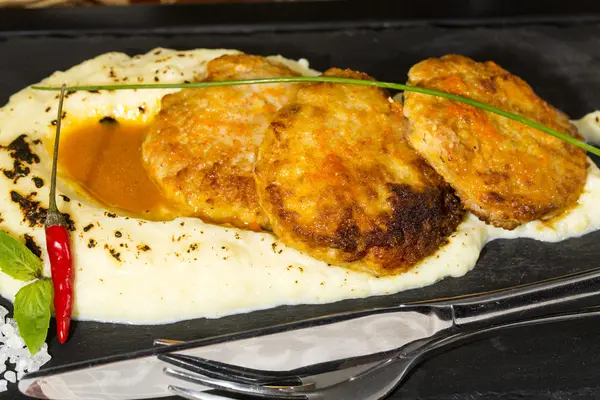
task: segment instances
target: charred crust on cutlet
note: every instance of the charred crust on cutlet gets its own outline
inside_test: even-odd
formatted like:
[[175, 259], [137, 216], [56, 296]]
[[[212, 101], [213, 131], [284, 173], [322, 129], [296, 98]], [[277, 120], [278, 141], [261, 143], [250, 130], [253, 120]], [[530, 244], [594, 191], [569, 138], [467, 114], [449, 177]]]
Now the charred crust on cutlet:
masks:
[[270, 124], [270, 128], [272, 131], [276, 140], [280, 140], [281, 134], [282, 131], [285, 130], [286, 126], [282, 121], [274, 121]]
[[486, 196], [489, 201], [496, 203], [503, 203], [505, 202], [505, 198], [501, 195], [498, 193], [494, 191], [490, 191]]
[[344, 262], [353, 262], [369, 256], [376, 259], [381, 270], [380, 275], [392, 274], [407, 270], [422, 259], [432, 254], [447, 242], [447, 237], [454, 232], [462, 220], [463, 212], [460, 201], [449, 186], [444, 185], [419, 191], [409, 185], [388, 183], [390, 194], [388, 201], [392, 210], [390, 214], [382, 214], [379, 220], [366, 231], [361, 231], [353, 215], [359, 207], [348, 206], [341, 210], [342, 215], [338, 225], [331, 235], [317, 234], [299, 223], [297, 214], [284, 210], [284, 195], [276, 185], [271, 184], [266, 187], [266, 193], [282, 223], [310, 247], [326, 247], [338, 250]]
[[288, 128], [288, 123], [294, 116], [300, 112], [301, 106], [297, 104], [293, 104], [284, 107], [279, 111], [277, 119], [271, 122], [270, 127], [277, 141], [279, 141], [282, 133]]

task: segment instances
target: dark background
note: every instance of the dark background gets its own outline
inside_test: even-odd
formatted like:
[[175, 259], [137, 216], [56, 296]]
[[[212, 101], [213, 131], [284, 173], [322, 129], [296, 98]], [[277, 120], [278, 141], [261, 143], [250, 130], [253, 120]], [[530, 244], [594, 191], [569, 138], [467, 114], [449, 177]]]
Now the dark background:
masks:
[[[226, 47], [260, 55], [281, 54], [290, 58], [308, 58], [313, 68], [323, 70], [331, 66], [346, 67], [364, 71], [381, 80], [403, 82], [411, 65], [427, 57], [457, 52], [481, 60], [493, 60], [530, 83], [538, 94], [576, 119], [600, 106], [600, 2], [519, 1], [463, 1], [373, 2], [368, 9], [365, 2], [341, 1], [238, 5], [64, 9], [38, 11], [0, 10], [0, 103], [5, 103], [11, 94], [53, 73], [105, 52], [120, 51], [133, 55], [161, 46], [180, 49]], [[600, 399], [600, 320], [519, 329], [457, 349], [425, 362], [391, 398], [399, 399]], [[285, 307], [215, 320], [202, 319], [161, 326], [131, 326], [84, 322], [75, 324], [70, 342], [60, 346], [50, 329], [50, 350], [53, 356], [51, 366], [150, 347], [155, 337], [189, 340], [337, 312], [500, 288], [598, 266], [600, 232], [555, 244], [524, 240], [494, 242], [485, 247], [477, 267], [463, 278], [450, 278], [428, 288], [361, 300], [345, 301], [329, 305]], [[0, 399], [20, 399], [14, 390], [0, 395]]]

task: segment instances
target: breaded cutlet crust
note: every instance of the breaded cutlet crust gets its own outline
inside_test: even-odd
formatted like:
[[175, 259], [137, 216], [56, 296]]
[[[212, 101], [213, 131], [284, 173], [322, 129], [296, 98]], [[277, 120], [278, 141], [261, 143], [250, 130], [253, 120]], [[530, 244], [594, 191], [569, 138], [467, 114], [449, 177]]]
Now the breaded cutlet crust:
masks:
[[[284, 243], [329, 263], [368, 272], [377, 276], [394, 275], [405, 271], [443, 245], [460, 222], [462, 214], [458, 200], [449, 186], [409, 147], [404, 138], [407, 127], [401, 105], [392, 101], [384, 90], [372, 87], [324, 83], [305, 84], [298, 92], [296, 101], [278, 111], [259, 150], [255, 173], [260, 203], [271, 222], [273, 230]], [[366, 75], [348, 70], [330, 69], [323, 75], [361, 79], [372, 79]]]
[[[581, 193], [587, 179], [587, 163], [584, 151], [559, 139], [504, 117], [467, 105], [433, 96], [409, 92], [404, 92], [404, 113], [410, 122], [409, 143], [456, 191], [466, 208], [483, 220], [496, 226], [511, 229], [532, 220], [551, 218], [575, 204]], [[492, 62], [478, 63], [466, 57], [455, 55], [425, 60], [413, 66], [409, 72], [408, 84], [445, 91], [474, 99], [520, 115], [577, 138], [581, 137], [565, 115], [538, 97], [526, 82]]]
[[[228, 223], [238, 227], [256, 230], [269, 227], [268, 220], [259, 207], [253, 175], [253, 169], [258, 147], [275, 111], [294, 99], [298, 85], [292, 84], [271, 84], [193, 89], [184, 89], [176, 93], [167, 95], [162, 99], [161, 110], [152, 124], [142, 147], [144, 166], [165, 197], [172, 202], [182, 215], [199, 217], [208, 222], [219, 223]], [[205, 80], [212, 81], [293, 76], [299, 75], [285, 66], [258, 56], [241, 54], [223, 56], [208, 62]]]

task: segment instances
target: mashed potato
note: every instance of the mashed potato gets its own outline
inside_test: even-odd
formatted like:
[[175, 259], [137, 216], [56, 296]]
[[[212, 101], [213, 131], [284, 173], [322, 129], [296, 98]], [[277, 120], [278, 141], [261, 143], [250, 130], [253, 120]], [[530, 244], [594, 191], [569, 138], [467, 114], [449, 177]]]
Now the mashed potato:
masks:
[[[489, 227], [469, 214], [444, 247], [409, 272], [394, 277], [376, 278], [366, 274], [328, 265], [283, 245], [272, 235], [207, 224], [198, 219], [180, 218], [169, 221], [149, 221], [114, 213], [92, 201], [66, 179], [59, 180], [59, 209], [70, 215], [76, 272], [74, 316], [78, 319], [136, 323], [160, 323], [200, 317], [211, 318], [286, 304], [325, 303], [345, 299], [387, 294], [431, 284], [447, 276], [460, 277], [473, 268], [485, 243], [499, 237], [530, 237], [547, 241], [556, 241], [583, 234], [600, 228], [600, 170], [591, 162], [587, 184], [577, 206], [568, 213], [550, 223], [532, 222], [510, 232]], [[48, 276], [49, 268], [44, 248], [43, 218], [48, 196], [50, 160], [46, 148], [54, 132], [58, 93], [25, 89], [13, 96], [0, 113], [0, 167], [5, 171], [0, 177], [0, 228], [40, 249]], [[202, 76], [207, 61], [224, 54], [237, 53], [232, 50], [207, 50], [179, 51], [157, 49], [133, 58], [120, 53], [105, 54], [76, 66], [65, 72], [58, 72], [42, 82], [47, 85], [92, 83], [96, 84], [158, 82], [180, 82]], [[74, 92], [64, 101], [63, 132], [88, 119], [110, 118], [147, 123], [158, 111], [161, 97], [176, 90], [153, 89], [104, 92]], [[0, 295], [11, 300], [23, 283], [0, 273]], [[316, 74], [303, 62], [284, 61], [302, 74]]]

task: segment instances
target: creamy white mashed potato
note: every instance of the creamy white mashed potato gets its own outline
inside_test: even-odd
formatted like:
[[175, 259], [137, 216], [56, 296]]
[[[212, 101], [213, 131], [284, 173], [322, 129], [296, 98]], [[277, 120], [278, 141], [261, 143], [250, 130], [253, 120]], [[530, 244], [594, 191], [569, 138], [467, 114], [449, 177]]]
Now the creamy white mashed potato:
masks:
[[587, 142], [594, 144], [600, 144], [600, 110], [585, 115], [582, 119], [571, 121], [574, 125], [575, 124], [579, 131], [585, 138]]
[[[76, 267], [74, 317], [81, 319], [135, 323], [159, 323], [201, 317], [216, 317], [286, 304], [323, 303], [390, 293], [431, 284], [447, 276], [460, 277], [473, 268], [485, 243], [496, 238], [529, 237], [553, 242], [600, 229], [600, 171], [592, 162], [584, 193], [576, 207], [563, 216], [546, 223], [532, 222], [510, 232], [488, 226], [469, 214], [450, 239], [449, 243], [409, 272], [394, 277], [376, 278], [367, 274], [327, 265], [282, 244], [272, 235], [207, 224], [198, 219], [182, 218], [167, 222], [151, 222], [112, 214], [80, 194], [63, 179], [59, 186], [59, 194], [68, 195], [70, 202], [59, 197], [59, 209], [69, 214], [75, 225], [72, 235]], [[0, 110], [0, 144], [6, 146], [23, 133], [40, 159], [39, 163], [25, 164], [32, 171], [16, 181], [0, 174], [0, 228], [19, 238], [29, 235], [43, 248], [44, 228], [25, 218], [14, 192], [43, 207], [47, 206], [50, 160], [43, 144], [55, 133], [52, 122], [56, 117], [57, 93], [26, 89], [11, 97], [10, 102]], [[206, 62], [233, 50], [211, 50], [177, 51], [157, 49], [145, 55], [131, 58], [122, 53], [109, 53], [83, 63], [65, 72], [57, 72], [41, 83], [45, 85], [108, 84], [112, 83], [181, 82], [203, 75]], [[153, 89], [94, 93], [72, 92], [65, 101], [63, 130], [83, 119], [109, 117], [148, 122], [159, 109], [161, 96], [174, 91]], [[0, 273], [0, 295], [12, 300], [23, 283]], [[11, 171], [14, 161], [6, 149], [0, 152], [0, 168]], [[288, 65], [305, 74], [314, 74], [305, 62], [285, 61]], [[35, 177], [41, 177], [46, 183], [41, 187], [36, 187]], [[46, 253], [42, 251], [47, 276], [49, 271]]]

